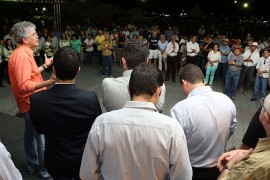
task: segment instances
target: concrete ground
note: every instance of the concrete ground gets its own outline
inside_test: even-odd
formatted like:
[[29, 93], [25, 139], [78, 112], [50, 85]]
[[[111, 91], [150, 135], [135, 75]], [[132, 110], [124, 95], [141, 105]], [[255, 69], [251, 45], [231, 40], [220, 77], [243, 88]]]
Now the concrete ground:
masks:
[[[30, 175], [27, 173], [26, 166], [23, 144], [24, 120], [15, 116], [18, 110], [10, 85], [4, 82], [6, 86], [5, 88], [0, 88], [0, 138], [7, 148], [11, 155], [14, 162], [16, 166], [22, 174], [23, 178], [26, 180], [33, 180], [40, 179], [35, 175]], [[241, 140], [251, 118], [256, 111], [259, 106], [259, 100], [252, 102], [250, 100], [253, 90], [251, 90], [245, 95], [243, 95], [242, 90], [239, 90], [235, 101], [232, 101], [235, 103], [237, 110], [237, 119], [238, 121], [236, 129], [233, 135], [228, 142], [227, 148], [238, 147], [241, 145]], [[101, 104], [103, 112], [106, 112], [102, 104], [102, 96], [101, 87], [102, 77], [99, 68], [99, 64], [95, 58], [92, 65], [81, 65], [81, 71], [78, 75], [76, 80], [76, 84], [81, 88], [87, 90], [96, 92]], [[179, 80], [176, 84], [171, 81], [166, 81], [166, 101], [163, 113], [166, 115], [170, 115], [170, 109], [179, 101], [180, 101], [186, 97], [183, 92], [180, 85]], [[117, 63], [113, 63], [113, 76], [117, 77], [122, 75], [122, 70]], [[214, 82], [213, 86], [213, 90], [220, 92], [223, 92], [224, 86], [223, 82]], [[41, 75], [43, 75], [44, 79], [48, 79], [49, 74], [45, 72]]]

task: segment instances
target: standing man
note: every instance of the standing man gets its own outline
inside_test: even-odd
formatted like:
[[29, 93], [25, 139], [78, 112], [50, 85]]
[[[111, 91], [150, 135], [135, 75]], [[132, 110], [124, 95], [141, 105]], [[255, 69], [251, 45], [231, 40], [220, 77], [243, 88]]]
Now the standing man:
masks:
[[24, 145], [27, 163], [27, 168], [30, 174], [33, 174], [39, 171], [40, 172], [39, 176], [44, 179], [51, 178], [47, 171], [44, 167], [44, 137], [40, 135], [35, 132], [30, 121], [29, 111], [30, 109], [30, 95], [38, 91], [45, 90], [47, 86], [54, 84], [55, 80], [53, 74], [49, 80], [43, 81], [42, 77], [41, 72], [49, 67], [52, 63], [52, 58], [48, 59], [46, 56], [45, 60], [45, 64], [39, 67], [37, 65], [34, 58], [34, 54], [33, 49], [39, 45], [38, 36], [36, 32], [36, 26], [30, 22], [24, 21], [15, 24], [12, 28], [15, 38], [19, 45], [10, 56], [8, 67], [11, 84], [14, 95], [19, 109], [23, 116], [25, 120]]
[[250, 81], [256, 67], [256, 65], [260, 58], [260, 54], [259, 53], [256, 49], [257, 49], [258, 44], [257, 42], [253, 42], [250, 47], [250, 49], [246, 50], [243, 55], [244, 59], [244, 64], [243, 62], [242, 69], [240, 79], [238, 83], [238, 87], [243, 86], [244, 91], [248, 91], [250, 87]]
[[48, 90], [35, 93], [30, 98], [31, 105], [30, 108], [30, 117], [37, 132], [45, 135], [45, 164], [54, 179], [54, 180], [67, 178], [76, 180], [79, 179], [79, 170], [83, 152], [88, 134], [93, 123], [96, 117], [102, 113], [96, 93], [83, 90], [80, 90], [75, 84], [75, 79], [80, 70], [80, 58], [76, 50], [70, 47], [63, 47], [54, 54], [53, 72], [56, 76], [56, 81], [54, 86]]
[[193, 179], [198, 180], [216, 180], [219, 174], [218, 170], [216, 167], [219, 156], [225, 151], [226, 147], [227, 141], [233, 133], [236, 126], [236, 108], [233, 102], [225, 95], [221, 93], [215, 92], [208, 86], [205, 86], [203, 73], [198, 66], [191, 64], [184, 66], [180, 74], [180, 81], [183, 90], [187, 97], [186, 99], [179, 102], [171, 109], [171, 116], [179, 122], [183, 128], [186, 136], [190, 160], [193, 170]]
[[260, 88], [261, 86], [262, 95], [261, 93], [261, 98], [265, 98], [266, 96], [266, 92], [268, 85], [269, 76], [270, 64], [270, 57], [269, 59], [270, 53], [269, 55], [270, 49], [265, 49], [263, 55], [259, 60], [256, 66], [257, 74], [254, 87], [254, 92], [252, 97], [250, 100], [250, 101], [254, 101], [257, 100], [258, 90], [259, 92]]
[[153, 34], [149, 37], [148, 42], [149, 55], [148, 60], [149, 58], [149, 63], [152, 63], [156, 65], [157, 60], [158, 56], [158, 45], [159, 37], [157, 35], [157, 31], [155, 30], [153, 30], [152, 33]]
[[226, 75], [228, 67], [228, 56], [231, 50], [229, 46], [228, 47], [229, 39], [225, 38], [223, 40], [222, 38], [222, 43], [219, 47], [221, 54], [221, 60], [218, 65], [218, 67], [216, 73], [215, 79], [219, 79], [221, 77], [222, 80], [225, 84], [226, 80]]
[[173, 35], [172, 38], [171, 42], [169, 42], [166, 48], [167, 58], [167, 66], [166, 77], [165, 81], [169, 80], [169, 76], [171, 75], [173, 83], [174, 82], [176, 82], [175, 78], [176, 74], [177, 60], [178, 60], [177, 57], [179, 49], [179, 45], [176, 41], [176, 35]]
[[191, 63], [196, 65], [200, 67], [199, 64], [200, 63], [198, 54], [200, 50], [199, 45], [196, 41], [197, 41], [197, 37], [196, 36], [192, 36], [190, 41], [187, 44], [187, 64], [190, 64]]
[[98, 34], [95, 38], [95, 43], [97, 46], [97, 52], [100, 63], [100, 68], [104, 67], [103, 66], [103, 59], [102, 52], [103, 52], [101, 47], [101, 43], [105, 40], [105, 38], [103, 34], [103, 31], [102, 30], [98, 30]]
[[[105, 78], [102, 83], [103, 103], [104, 107], [106, 108], [107, 112], [120, 109], [124, 106], [126, 102], [130, 100], [129, 92], [127, 88], [133, 68], [143, 63], [147, 62], [148, 51], [147, 46], [143, 41], [130, 39], [125, 42], [122, 49], [123, 51], [122, 63], [124, 72], [122, 77], [114, 78]], [[162, 112], [162, 109], [165, 102], [165, 95], [166, 91], [165, 84], [163, 84], [160, 97], [156, 105], [158, 112]]]
[[192, 176], [192, 172], [187, 151], [186, 140], [181, 125], [175, 120], [157, 112], [155, 106], [160, 95], [163, 83], [163, 77], [162, 73], [156, 66], [149, 64], [141, 64], [132, 71], [128, 87], [130, 94], [131, 101], [128, 101], [122, 109], [105, 113], [97, 117], [90, 131], [85, 147], [80, 172], [80, 177], [82, 180], [93, 179], [170, 179], [189, 180]]

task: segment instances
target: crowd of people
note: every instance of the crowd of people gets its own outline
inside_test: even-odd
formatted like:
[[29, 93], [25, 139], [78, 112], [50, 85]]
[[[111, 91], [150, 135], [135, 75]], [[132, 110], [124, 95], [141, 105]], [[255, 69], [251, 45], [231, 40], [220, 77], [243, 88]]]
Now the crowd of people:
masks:
[[[0, 58], [7, 59], [7, 67], [1, 65], [1, 73], [11, 85], [19, 109], [25, 121], [24, 146], [28, 172], [32, 174], [38, 174], [41, 179], [69, 180], [104, 179], [191, 179], [196, 180], [237, 179], [270, 178], [270, 162], [267, 158], [270, 152], [268, 135], [270, 131], [270, 97], [267, 93], [270, 65], [268, 43], [263, 47], [249, 35], [244, 41], [231, 39], [219, 34], [202, 37], [180, 35], [179, 30], [173, 30], [171, 26], [162, 32], [157, 26], [138, 30], [136, 26], [132, 25], [110, 31], [103, 29], [95, 30], [91, 25], [86, 31], [75, 29], [68, 25], [64, 33], [50, 32], [46, 29], [37, 32], [34, 23], [23, 21], [13, 25], [8, 38], [1, 40], [6, 44]], [[236, 99], [237, 88], [242, 87], [245, 92], [250, 89], [251, 79], [256, 68], [257, 73], [251, 102], [261, 97], [262, 105], [254, 115], [243, 139], [243, 143], [239, 149], [225, 152], [228, 139], [233, 135], [237, 122], [237, 110], [232, 100]], [[76, 77], [80, 70], [80, 62], [91, 65], [93, 55], [97, 55], [99, 60], [100, 74], [104, 77], [102, 84], [103, 104], [107, 112], [102, 113], [100, 103], [95, 92], [82, 90], [75, 85]], [[181, 87], [187, 98], [180, 101], [170, 109], [170, 117], [162, 114], [166, 92], [165, 82], [171, 79], [175, 84], [178, 76]], [[0, 144], [0, 177], [4, 179], [23, 179], [11, 160], [10, 155], [2, 144]], [[113, 77], [112, 62], [118, 63], [123, 69], [123, 77]], [[224, 92], [213, 92], [214, 81], [223, 80], [225, 84]], [[43, 80], [42, 74], [43, 70], [52, 74], [48, 80]], [[262, 86], [262, 95], [257, 94]], [[7, 53], [11, 48], [12, 52]]]

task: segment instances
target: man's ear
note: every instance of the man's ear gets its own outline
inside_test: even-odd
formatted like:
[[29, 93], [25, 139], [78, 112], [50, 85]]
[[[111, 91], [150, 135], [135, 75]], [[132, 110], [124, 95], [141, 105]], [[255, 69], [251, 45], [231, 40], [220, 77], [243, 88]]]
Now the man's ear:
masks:
[[80, 67], [78, 67], [77, 75], [80, 71]]
[[264, 108], [263, 114], [263, 118], [262, 123], [265, 124], [270, 124], [270, 119], [269, 115]]

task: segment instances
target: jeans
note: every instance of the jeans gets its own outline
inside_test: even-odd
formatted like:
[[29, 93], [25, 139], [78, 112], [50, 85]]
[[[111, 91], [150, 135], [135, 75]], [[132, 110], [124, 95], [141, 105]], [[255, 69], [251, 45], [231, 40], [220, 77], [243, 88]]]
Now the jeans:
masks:
[[44, 144], [45, 146], [44, 140], [44, 136], [40, 134], [37, 134], [37, 133], [33, 127], [30, 119], [29, 112], [28, 112], [24, 114], [25, 123], [24, 140], [24, 145], [25, 153], [27, 161], [27, 167], [30, 173], [31, 173], [35, 172], [39, 170], [42, 172], [46, 171], [48, 170], [44, 169], [44, 148], [45, 150]]
[[226, 76], [225, 94], [229, 96], [231, 95], [232, 96], [236, 96], [238, 81], [239, 83], [240, 73], [242, 72], [238, 71], [232, 71], [228, 70]]
[[112, 56], [111, 55], [109, 56], [103, 56], [103, 58], [102, 65], [103, 63], [102, 68], [102, 75], [105, 75], [106, 73], [106, 64], [107, 66], [106, 60], [108, 60], [109, 70], [109, 71], [108, 75], [111, 76], [112, 74]]
[[85, 64], [91, 64], [92, 62], [92, 51], [86, 51], [85, 56]]
[[[209, 64], [208, 64], [206, 72], [205, 81], [206, 79], [206, 84], [212, 85], [213, 83], [214, 78], [215, 74], [216, 71], [218, 66], [216, 65], [217, 66], [213, 66]], [[210, 77], [210, 82], [209, 79], [209, 75]]]
[[256, 78], [254, 88], [254, 90], [253, 97], [251, 97], [257, 99], [257, 95], [260, 88], [261, 85], [262, 87], [262, 97], [260, 98], [265, 98], [266, 96], [266, 91], [268, 84], [268, 78], [263, 78], [257, 75]]
[[252, 66], [248, 67], [244, 65], [242, 65], [242, 69], [240, 79], [238, 85], [239, 88], [242, 84], [243, 82], [244, 90], [248, 90], [250, 86], [250, 81], [255, 69], [255, 66]]

